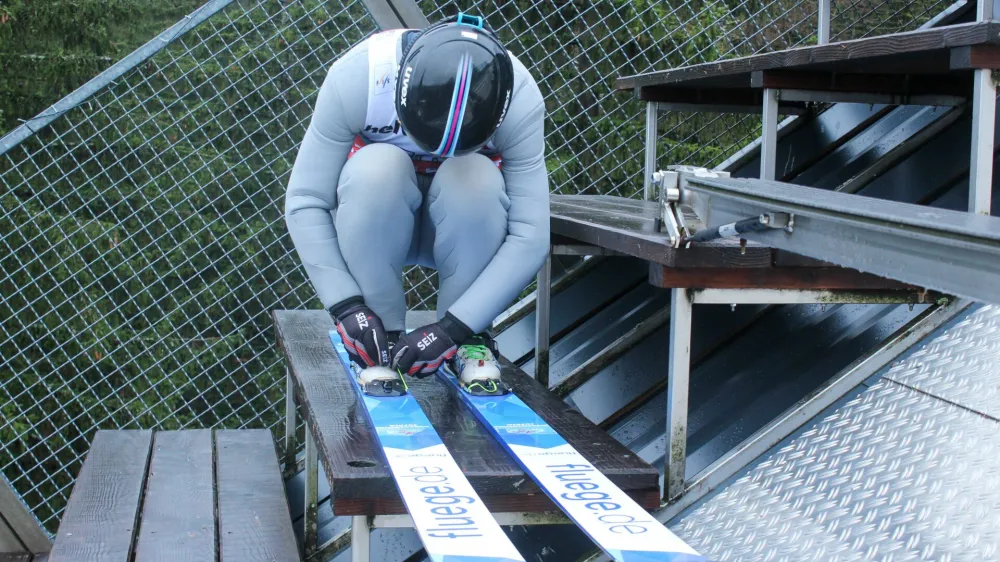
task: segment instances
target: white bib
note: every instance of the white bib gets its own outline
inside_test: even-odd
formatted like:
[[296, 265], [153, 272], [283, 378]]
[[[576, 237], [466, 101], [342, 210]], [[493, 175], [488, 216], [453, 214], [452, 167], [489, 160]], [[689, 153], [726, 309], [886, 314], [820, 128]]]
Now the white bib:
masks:
[[398, 65], [397, 52], [400, 37], [407, 30], [397, 29], [374, 34], [369, 41], [369, 90], [367, 114], [361, 135], [366, 141], [374, 143], [387, 143], [395, 145], [415, 156], [430, 156], [427, 152], [421, 149], [404, 134], [398, 121], [394, 103], [394, 97]]

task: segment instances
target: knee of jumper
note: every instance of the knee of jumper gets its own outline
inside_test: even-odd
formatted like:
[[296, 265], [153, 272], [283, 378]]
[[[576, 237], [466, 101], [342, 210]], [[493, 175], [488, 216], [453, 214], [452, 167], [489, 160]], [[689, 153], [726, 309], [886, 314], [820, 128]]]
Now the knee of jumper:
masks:
[[473, 223], [481, 222], [485, 216], [500, 215], [505, 219], [510, 203], [506, 192], [502, 174], [494, 162], [481, 154], [472, 154], [449, 159], [442, 163], [435, 175], [430, 192], [434, 200], [430, 208], [450, 217], [449, 220], [464, 218]]
[[348, 206], [362, 212], [375, 214], [393, 209], [405, 204], [411, 212], [419, 209], [422, 197], [418, 188], [413, 164], [407, 153], [398, 147], [390, 144], [380, 143], [364, 146], [347, 161], [342, 170], [338, 185], [338, 198], [340, 207]]

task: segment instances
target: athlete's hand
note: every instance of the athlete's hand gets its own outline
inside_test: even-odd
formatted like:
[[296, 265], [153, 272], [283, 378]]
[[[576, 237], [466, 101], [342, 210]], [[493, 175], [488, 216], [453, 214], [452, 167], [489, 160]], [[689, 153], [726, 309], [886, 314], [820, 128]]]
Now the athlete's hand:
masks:
[[422, 378], [433, 374], [444, 362], [452, 357], [457, 351], [457, 345], [440, 323], [434, 323], [400, 336], [393, 349], [392, 367], [411, 376]]
[[335, 307], [331, 310], [331, 314], [335, 317], [337, 328], [351, 359], [362, 367], [389, 365], [389, 345], [386, 332], [380, 318], [365, 305], [361, 303], [351, 305], [340, 310]]

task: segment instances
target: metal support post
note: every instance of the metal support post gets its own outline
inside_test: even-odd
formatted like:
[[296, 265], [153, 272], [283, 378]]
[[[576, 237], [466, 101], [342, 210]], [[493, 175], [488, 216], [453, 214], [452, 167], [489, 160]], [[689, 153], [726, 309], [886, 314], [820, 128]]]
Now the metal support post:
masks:
[[682, 494], [685, 482], [686, 442], [688, 430], [688, 405], [691, 340], [692, 304], [688, 288], [674, 288], [672, 290], [670, 315], [668, 385], [667, 393], [666, 461], [663, 491], [663, 497], [668, 502]]
[[[992, 69], [977, 69], [974, 74], [972, 128], [968, 211], [972, 213], [989, 215], [991, 210], [992, 174], [993, 168], [995, 112], [996, 108], [996, 86], [992, 79]], [[986, 21], [993, 19], [996, 0], [977, 0], [977, 21]]]
[[307, 428], [306, 432], [305, 459], [306, 485], [305, 490], [305, 508], [303, 520], [304, 526], [304, 543], [305, 557], [308, 558], [316, 552], [318, 537], [317, 511], [318, 505], [318, 462], [316, 446], [312, 433]]
[[656, 170], [657, 137], [658, 113], [658, 102], [647, 102], [646, 109], [646, 127], [643, 199], [647, 201], [651, 200], [653, 194], [651, 193], [652, 175]]
[[367, 516], [352, 516], [351, 538], [352, 562], [369, 562], [370, 558], [370, 530]]
[[294, 395], [294, 388], [292, 376], [290, 369], [286, 365], [286, 398], [284, 453], [284, 458], [285, 472], [290, 470], [296, 465], [296, 428], [297, 420], [296, 403]]
[[535, 364], [535, 377], [545, 388], [549, 388], [549, 350], [551, 291], [551, 251], [537, 275], [536, 292], [536, 327]]
[[995, 83], [992, 81], [992, 69], [977, 69], [974, 75], [972, 128], [969, 197], [969, 212], [986, 215], [990, 215], [994, 151], [994, 130], [997, 92]]
[[760, 180], [775, 180], [777, 132], [778, 107], [777, 90], [769, 88], [764, 90], [762, 121], [761, 151], [760, 152], [761, 163]]
[[817, 44], [827, 44], [830, 40], [830, 33], [831, 11], [830, 0], [818, 0], [818, 17], [817, 40]]

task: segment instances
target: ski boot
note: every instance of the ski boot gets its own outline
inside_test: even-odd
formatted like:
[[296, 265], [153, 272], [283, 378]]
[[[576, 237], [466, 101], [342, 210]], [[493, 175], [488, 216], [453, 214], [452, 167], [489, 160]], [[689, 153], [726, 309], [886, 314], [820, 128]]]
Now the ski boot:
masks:
[[367, 395], [381, 397], [391, 397], [402, 396], [406, 394], [408, 390], [404, 380], [397, 372], [390, 368], [379, 366], [373, 366], [358, 370], [356, 367], [356, 379], [362, 390]]
[[496, 358], [499, 354], [495, 343], [489, 335], [483, 334], [478, 334], [459, 347], [453, 358], [449, 361], [449, 368], [458, 380], [460, 387], [471, 395], [478, 396], [500, 396], [508, 394], [511, 390], [509, 386], [501, 380], [501, 370]]

